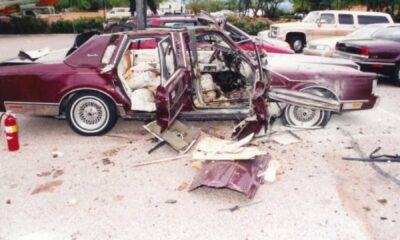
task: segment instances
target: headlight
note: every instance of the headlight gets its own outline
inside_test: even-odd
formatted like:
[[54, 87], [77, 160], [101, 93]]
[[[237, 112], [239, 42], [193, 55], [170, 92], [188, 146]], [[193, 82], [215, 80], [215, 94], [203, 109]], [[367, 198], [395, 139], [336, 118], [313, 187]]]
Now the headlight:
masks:
[[316, 45], [315, 48], [316, 50], [325, 51], [331, 51], [331, 47], [327, 45]]

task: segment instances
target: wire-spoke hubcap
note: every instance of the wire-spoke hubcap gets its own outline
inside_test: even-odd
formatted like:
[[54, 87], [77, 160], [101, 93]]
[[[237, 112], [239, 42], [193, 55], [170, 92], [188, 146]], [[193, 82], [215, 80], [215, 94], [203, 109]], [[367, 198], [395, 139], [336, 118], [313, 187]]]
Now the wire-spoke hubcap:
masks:
[[290, 124], [294, 126], [305, 127], [309, 127], [318, 126], [321, 122], [324, 116], [324, 111], [320, 110], [316, 110], [312, 109], [290, 105], [286, 107], [285, 113]]
[[81, 130], [87, 132], [93, 132], [102, 130], [106, 125], [109, 117], [109, 113], [105, 103], [101, 99], [94, 97], [83, 97], [75, 102], [72, 108], [72, 118], [75, 126]]

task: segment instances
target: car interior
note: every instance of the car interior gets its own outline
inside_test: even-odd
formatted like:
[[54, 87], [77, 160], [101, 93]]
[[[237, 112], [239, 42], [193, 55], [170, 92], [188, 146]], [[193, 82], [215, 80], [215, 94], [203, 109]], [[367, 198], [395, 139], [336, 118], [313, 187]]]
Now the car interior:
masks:
[[[249, 63], [243, 60], [242, 57], [232, 50], [231, 46], [218, 34], [203, 34], [196, 37], [196, 50], [197, 60], [193, 60], [193, 52], [186, 50], [186, 56], [192, 64], [194, 82], [193, 86], [196, 93], [192, 96], [194, 104], [196, 108], [242, 108], [248, 104], [254, 76], [253, 70]], [[152, 112], [156, 111], [155, 98], [156, 90], [159, 85], [167, 82], [176, 69], [176, 61], [175, 56], [170, 38], [161, 39], [159, 38], [139, 38], [137, 39], [131, 39], [117, 67], [118, 76], [121, 80], [123, 87], [131, 101], [131, 110], [138, 111]], [[160, 54], [165, 60], [165, 64], [160, 64]]]

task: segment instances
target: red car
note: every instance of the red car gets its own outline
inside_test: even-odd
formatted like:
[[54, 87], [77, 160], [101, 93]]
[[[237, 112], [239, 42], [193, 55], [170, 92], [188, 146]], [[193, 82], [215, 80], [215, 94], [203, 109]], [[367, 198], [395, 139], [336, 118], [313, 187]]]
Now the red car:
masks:
[[[237, 138], [265, 129], [268, 121], [267, 98], [282, 103], [289, 103], [283, 115], [289, 124], [308, 125], [317, 125], [329, 120], [330, 112], [372, 108], [377, 97], [372, 94], [375, 74], [363, 73], [348, 66], [324, 66], [308, 67], [300, 74], [295, 71], [289, 72], [282, 63], [277, 65], [286, 69], [277, 71], [273, 69], [266, 70], [255, 44], [253, 42], [253, 54], [243, 51], [226, 35], [217, 29], [203, 28], [194, 29], [151, 29], [127, 33], [96, 35], [87, 39], [79, 36], [73, 48], [49, 52], [20, 53], [20, 57], [0, 64], [0, 111], [10, 110], [14, 112], [29, 114], [65, 117], [76, 132], [83, 135], [99, 135], [108, 131], [114, 126], [118, 116], [127, 119], [156, 119], [162, 130], [168, 128], [178, 116], [185, 119], [210, 120], [245, 119], [235, 130]], [[274, 85], [273, 89], [269, 91], [269, 78]], [[325, 74], [318, 70], [325, 67]], [[302, 66], [295, 64], [290, 64], [298, 68]]]
[[367, 39], [347, 40], [339, 41], [336, 46], [336, 51], [334, 55], [336, 57], [340, 57], [353, 60], [355, 62], [360, 66], [362, 71], [379, 73], [380, 74], [387, 77], [392, 77], [396, 85], [400, 86], [400, 25], [394, 25], [382, 29], [373, 34], [371, 38]]

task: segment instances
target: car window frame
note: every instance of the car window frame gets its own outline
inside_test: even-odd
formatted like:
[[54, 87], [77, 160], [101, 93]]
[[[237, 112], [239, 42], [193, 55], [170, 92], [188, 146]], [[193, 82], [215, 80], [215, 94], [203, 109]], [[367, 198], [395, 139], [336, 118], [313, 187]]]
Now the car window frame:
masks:
[[[349, 13], [338, 13], [338, 24], [341, 25], [354, 25], [355, 23], [355, 18], [353, 14]], [[341, 23], [340, 18], [341, 14], [343, 16], [351, 16], [351, 21], [352, 19], [351, 23]]]
[[333, 19], [333, 23], [330, 23], [326, 22], [322, 24], [327, 25], [332, 25], [336, 24], [336, 20], [335, 15], [334, 13], [321, 13], [318, 20], [319, 24], [321, 22], [323, 15], [330, 15], [334, 18], [331, 19]]

